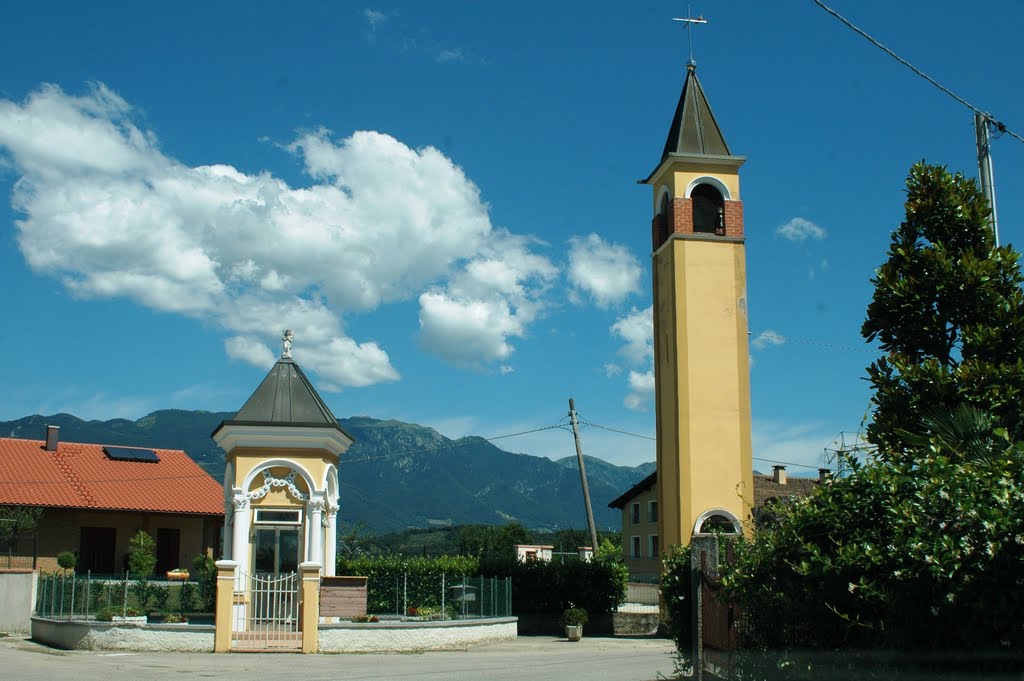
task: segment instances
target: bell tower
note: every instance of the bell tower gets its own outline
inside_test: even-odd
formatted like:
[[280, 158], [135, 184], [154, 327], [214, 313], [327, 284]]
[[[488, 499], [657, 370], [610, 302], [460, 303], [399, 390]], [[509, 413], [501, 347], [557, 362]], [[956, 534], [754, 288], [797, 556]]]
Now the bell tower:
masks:
[[747, 532], [753, 494], [744, 223], [738, 171], [746, 159], [731, 153], [709, 105], [691, 60], [659, 164], [643, 182], [653, 187], [652, 253], [660, 546], [688, 545], [694, 535], [712, 531]]

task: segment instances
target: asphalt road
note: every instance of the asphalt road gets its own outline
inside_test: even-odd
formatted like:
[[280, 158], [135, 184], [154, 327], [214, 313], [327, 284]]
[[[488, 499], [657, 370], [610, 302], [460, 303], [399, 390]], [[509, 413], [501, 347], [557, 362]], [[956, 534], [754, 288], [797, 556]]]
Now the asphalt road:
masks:
[[577, 644], [550, 637], [521, 637], [515, 641], [477, 647], [463, 651], [430, 652], [414, 654], [355, 654], [351, 655], [116, 653], [54, 650], [21, 638], [0, 638], [0, 679], [7, 681], [51, 681], [68, 678], [77, 681], [156, 681], [190, 679], [237, 680], [249, 678], [320, 680], [386, 679], [425, 681], [467, 681], [481, 679], [498, 681], [547, 680], [569, 681], [582, 680], [648, 681], [673, 678], [673, 644], [665, 639], [585, 638]]

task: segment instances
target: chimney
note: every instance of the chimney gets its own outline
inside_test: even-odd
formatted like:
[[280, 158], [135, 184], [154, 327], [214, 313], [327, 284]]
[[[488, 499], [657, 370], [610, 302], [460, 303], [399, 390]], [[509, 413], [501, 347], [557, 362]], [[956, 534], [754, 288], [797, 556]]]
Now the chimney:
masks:
[[782, 465], [773, 465], [773, 474], [772, 478], [774, 483], [782, 485], [786, 485], [786, 467]]
[[819, 468], [818, 471], [819, 476], [818, 479], [819, 484], [822, 485], [826, 484], [830, 481], [831, 474], [830, 470], [826, 468]]
[[47, 425], [45, 450], [53, 452], [57, 451], [59, 442], [59, 433], [60, 427], [55, 425]]

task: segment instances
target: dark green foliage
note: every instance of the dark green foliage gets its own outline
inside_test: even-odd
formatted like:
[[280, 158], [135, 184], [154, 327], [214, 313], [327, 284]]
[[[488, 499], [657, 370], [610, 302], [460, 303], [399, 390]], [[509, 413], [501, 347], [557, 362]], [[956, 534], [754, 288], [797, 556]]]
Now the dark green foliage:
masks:
[[408, 607], [440, 608], [442, 579], [443, 574], [446, 587], [456, 583], [463, 576], [473, 576], [479, 574], [480, 563], [476, 558], [463, 556], [444, 556], [435, 558], [388, 556], [361, 556], [351, 559], [339, 557], [337, 564], [337, 575], [368, 576], [367, 608], [370, 613], [391, 613], [402, 614], [402, 602]]
[[669, 635], [675, 642], [678, 650], [688, 655], [693, 645], [693, 609], [691, 554], [690, 547], [676, 545], [671, 547], [663, 559], [663, 572], [661, 582], [661, 591], [668, 617], [667, 625]]
[[203, 612], [215, 612], [217, 570], [215, 560], [205, 555], [197, 555], [193, 561], [193, 574], [197, 580], [197, 589], [198, 607]]
[[140, 579], [147, 578], [153, 575], [156, 563], [155, 547], [155, 540], [145, 531], [139, 530], [129, 542], [129, 571], [132, 577]]
[[73, 569], [76, 567], [78, 558], [74, 551], [62, 551], [57, 554], [56, 559], [60, 568], [67, 570]]
[[559, 622], [561, 626], [581, 626], [585, 624], [589, 621], [588, 613], [584, 608], [576, 607], [570, 607], [562, 612]]
[[877, 340], [885, 354], [868, 368], [875, 408], [867, 436], [884, 457], [901, 457], [906, 451], [907, 435], [927, 433], [920, 415], [951, 411], [959, 405], [972, 405], [991, 415], [1015, 440], [1024, 437], [1024, 296], [1017, 252], [1010, 247], [993, 248], [994, 238], [987, 222], [988, 206], [973, 180], [949, 173], [945, 168], [919, 163], [912, 166], [907, 182], [906, 219], [893, 234], [887, 259], [874, 278], [875, 291], [861, 332], [869, 340]]
[[512, 578], [512, 613], [542, 613], [559, 614], [569, 607], [580, 607], [592, 614], [613, 612], [625, 599], [628, 571], [622, 562], [620, 553], [607, 541], [599, 550], [596, 559], [590, 562], [571, 560], [563, 562], [518, 562], [514, 556], [483, 560], [480, 568], [482, 573]]
[[0, 550], [9, 550], [20, 536], [34, 532], [42, 516], [43, 509], [37, 507], [6, 505], [0, 505]]
[[502, 526], [484, 525], [464, 525], [458, 533], [459, 554], [490, 558], [515, 555], [515, 544], [531, 544], [531, 535], [520, 523], [510, 523]]

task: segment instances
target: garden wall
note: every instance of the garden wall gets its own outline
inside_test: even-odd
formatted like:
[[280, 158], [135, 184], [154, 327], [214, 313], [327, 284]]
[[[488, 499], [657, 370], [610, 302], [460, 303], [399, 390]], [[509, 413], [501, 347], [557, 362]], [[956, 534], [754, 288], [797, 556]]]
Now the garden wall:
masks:
[[517, 636], [517, 617], [503, 617], [490, 619], [423, 622], [393, 622], [321, 624], [319, 630], [319, 653], [387, 652], [413, 652], [431, 650], [462, 649], [477, 645], [502, 641], [515, 640]]
[[36, 594], [36, 573], [32, 570], [20, 570], [2, 569], [0, 573], [0, 631], [11, 632], [23, 632], [28, 630]]
[[172, 624], [144, 625], [86, 621], [61, 621], [38, 617], [33, 617], [31, 621], [31, 636], [34, 641], [58, 648], [72, 650], [169, 652], [214, 652], [214, 625]]

